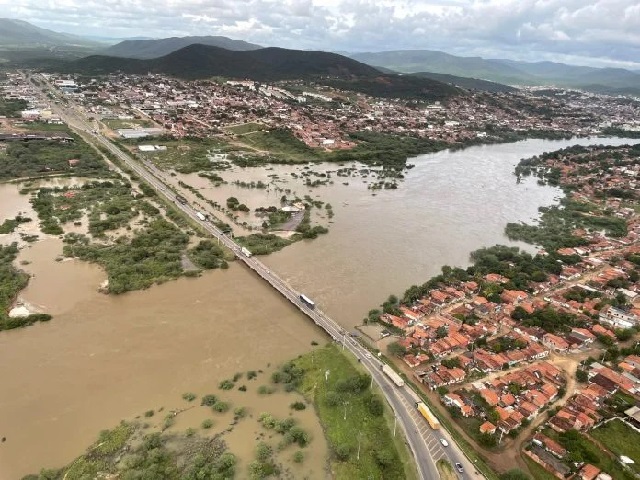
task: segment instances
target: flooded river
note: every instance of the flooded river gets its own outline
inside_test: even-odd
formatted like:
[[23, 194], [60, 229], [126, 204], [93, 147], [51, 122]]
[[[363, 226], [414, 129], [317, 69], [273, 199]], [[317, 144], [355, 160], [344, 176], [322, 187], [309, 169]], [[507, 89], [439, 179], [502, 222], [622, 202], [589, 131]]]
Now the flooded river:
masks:
[[[183, 392], [219, 393], [218, 382], [240, 371], [265, 369], [307, 351], [311, 342], [327, 340], [310, 322], [241, 265], [233, 264], [228, 270], [210, 272], [197, 279], [183, 279], [116, 297], [96, 293], [105, 275], [98, 267], [77, 261], [54, 261], [61, 253], [61, 240], [51, 237], [23, 250], [18, 262], [31, 262], [23, 268], [36, 275], [20, 297], [54, 316], [54, 321], [0, 334], [0, 436], [7, 440], [0, 444], [0, 480], [14, 479], [43, 467], [57, 467], [67, 463], [94, 440], [98, 431], [152, 408], [179, 406]], [[374, 196], [363, 181], [335, 179], [335, 184], [311, 190], [290, 184], [299, 196], [307, 194], [332, 203], [335, 214], [328, 234], [309, 242], [300, 242], [263, 260], [290, 283], [313, 298], [322, 308], [347, 327], [359, 324], [366, 312], [388, 296], [429, 278], [444, 264], [465, 266], [470, 250], [507, 241], [502, 232], [507, 222], [534, 219], [540, 206], [552, 204], [562, 193], [557, 189], [538, 186], [533, 178], [516, 185], [512, 171], [519, 159], [577, 143], [602, 143], [606, 141], [529, 141], [513, 144], [488, 146], [422, 156], [411, 160], [415, 166], [396, 190], [381, 190]], [[305, 462], [305, 475], [321, 479], [327, 448], [316, 420], [304, 419], [315, 440]], [[27, 196], [19, 196], [14, 185], [0, 185], [0, 221], [28, 208]], [[272, 169], [239, 169], [221, 174], [226, 178], [258, 179], [274, 173], [282, 177], [301, 167], [277, 166]], [[230, 447], [251, 453], [255, 440], [255, 428], [245, 425], [229, 436]], [[255, 414], [264, 411], [265, 399], [247, 392], [243, 405]], [[231, 185], [214, 190], [218, 202], [234, 193], [241, 199], [243, 190]], [[263, 204], [275, 204], [281, 194], [271, 191]], [[240, 406], [241, 393], [233, 392], [233, 407]], [[259, 203], [253, 189], [249, 201], [254, 209]], [[266, 406], [279, 412], [271, 399]], [[614, 139], [605, 143], [625, 143]]]
[[397, 190], [379, 190], [374, 197], [365, 185], [352, 182], [346, 187], [338, 181], [333, 185], [312, 190], [332, 203], [335, 213], [329, 234], [309, 242], [299, 242], [263, 260], [292, 285], [306, 293], [328, 313], [346, 327], [360, 324], [368, 311], [381, 303], [392, 293], [400, 295], [412, 284], [420, 284], [439, 272], [442, 265], [465, 267], [469, 265], [469, 253], [476, 249], [497, 244], [512, 244], [532, 250], [531, 246], [509, 241], [503, 233], [507, 222], [530, 221], [538, 217], [538, 207], [552, 204], [564, 194], [558, 188], [538, 186], [536, 178], [525, 178], [519, 185], [513, 172], [520, 159], [576, 144], [604, 144], [619, 145], [638, 141], [614, 139], [583, 139], [563, 141], [530, 140], [516, 143], [474, 147], [455, 152], [447, 151], [412, 158], [408, 163], [415, 164]]

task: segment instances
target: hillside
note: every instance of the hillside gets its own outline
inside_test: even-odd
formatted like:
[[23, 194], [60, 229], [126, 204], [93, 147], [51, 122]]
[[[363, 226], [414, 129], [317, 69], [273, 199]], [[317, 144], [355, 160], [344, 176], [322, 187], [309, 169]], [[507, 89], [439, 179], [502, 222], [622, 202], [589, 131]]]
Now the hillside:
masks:
[[640, 73], [622, 69], [577, 66], [552, 62], [527, 62], [499, 59], [486, 59], [478, 57], [461, 57], [437, 51], [421, 50], [405, 51], [374, 52], [351, 54], [350, 57], [359, 61], [405, 73], [426, 72], [476, 78], [511, 85], [544, 85], [577, 88], [604, 93], [616, 94], [637, 92], [640, 81]]
[[398, 72], [405, 73], [427, 72], [453, 75], [461, 77], [470, 77], [510, 84], [516, 84], [528, 75], [511, 66], [498, 61], [488, 60], [478, 57], [460, 57], [437, 51], [421, 50], [404, 50], [401, 51], [372, 52], [353, 54], [349, 57], [367, 64], [381, 66]]
[[95, 46], [98, 44], [80, 37], [68, 34], [60, 33], [50, 30], [37, 27], [27, 22], [21, 20], [5, 18], [0, 18], [0, 48], [28, 48], [48, 46]]
[[206, 45], [194, 44], [159, 58], [143, 60], [94, 55], [59, 66], [64, 70], [95, 74], [103, 74], [119, 71], [126, 73], [161, 73], [189, 79], [219, 76], [234, 78], [249, 78], [257, 80], [276, 80], [323, 75], [350, 76], [373, 75], [379, 73], [376, 69], [343, 56], [326, 52], [312, 52], [271, 48], [248, 51], [234, 51]]
[[234, 51], [245, 51], [261, 49], [262, 47], [258, 45], [239, 40], [235, 40], [221, 36], [189, 36], [187, 37], [175, 37], [160, 39], [132, 40], [126, 40], [111, 46], [100, 52], [101, 54], [109, 56], [131, 58], [146, 59], [159, 58], [193, 44], [199, 44], [213, 46]]
[[494, 82], [473, 78], [463, 77], [452, 75], [427, 72], [419, 72], [410, 75], [418, 77], [427, 78], [448, 84], [471, 90], [477, 90], [495, 93], [502, 92], [514, 92], [519, 89], [513, 87]]

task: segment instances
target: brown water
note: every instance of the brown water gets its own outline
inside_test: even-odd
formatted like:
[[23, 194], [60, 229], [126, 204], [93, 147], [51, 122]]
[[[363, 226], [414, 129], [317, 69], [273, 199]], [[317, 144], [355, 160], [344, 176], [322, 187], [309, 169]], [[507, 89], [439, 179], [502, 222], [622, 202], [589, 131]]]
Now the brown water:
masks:
[[[20, 258], [33, 262], [27, 267], [35, 276], [22, 296], [31, 303], [43, 306], [56, 316], [52, 322], [0, 334], [0, 435], [8, 439], [0, 445], [0, 479], [13, 479], [43, 467], [61, 466], [83, 451], [94, 439], [99, 430], [114, 426], [121, 420], [154, 408], [175, 406], [184, 392], [218, 393], [218, 382], [240, 371], [263, 369], [268, 363], [277, 364], [308, 350], [311, 340], [324, 341], [323, 335], [293, 308], [240, 265], [232, 265], [229, 270], [208, 273], [197, 279], [181, 279], [140, 292], [114, 297], [97, 293], [96, 288], [105, 277], [98, 267], [76, 261], [54, 262], [62, 247], [58, 239], [49, 239], [23, 251]], [[316, 422], [315, 444], [322, 452], [326, 452], [321, 433]], [[259, 402], [256, 396], [247, 394], [247, 405]]]
[[479, 248], [496, 244], [516, 245], [534, 251], [530, 245], [509, 241], [503, 233], [507, 222], [530, 221], [538, 217], [538, 207], [552, 204], [564, 194], [558, 188], [538, 186], [535, 178], [525, 178], [519, 185], [512, 172], [520, 159], [576, 144], [624, 144], [638, 141], [608, 138], [561, 141], [531, 140], [517, 143], [475, 147], [455, 152], [445, 151], [410, 159], [409, 163], [415, 164], [397, 190], [380, 190], [373, 196], [363, 183], [351, 181], [349, 186], [344, 186], [339, 179], [331, 186], [314, 189], [313, 193], [332, 203], [335, 213], [329, 234], [312, 241], [303, 241], [265, 258], [264, 262], [292, 285], [306, 294], [342, 325], [349, 327], [360, 324], [368, 311], [380, 304], [392, 293], [401, 295], [411, 284], [420, 284], [439, 272], [442, 265], [469, 266], [469, 252]]
[[[55, 316], [53, 321], [24, 329], [0, 333], [0, 436], [8, 439], [0, 445], [0, 480], [17, 478], [42, 467], [58, 467], [70, 461], [94, 440], [98, 431], [152, 408], [180, 406], [182, 392], [218, 393], [217, 383], [239, 371], [264, 369], [268, 363], [277, 364], [308, 350], [311, 340], [322, 342], [326, 339], [310, 322], [242, 266], [233, 264], [229, 270], [210, 272], [197, 279], [182, 279], [146, 290], [115, 297], [96, 293], [105, 276], [98, 267], [76, 261], [55, 262], [61, 251], [61, 240], [52, 237], [24, 250], [18, 259], [32, 262], [24, 268], [35, 276], [21, 297]], [[226, 179], [259, 180], [273, 173], [289, 178], [283, 184], [302, 197], [306, 194], [331, 202], [336, 212], [328, 234], [309, 242], [300, 242], [263, 260], [291, 284], [316, 300], [320, 306], [345, 326], [358, 325], [367, 311], [392, 293], [397, 293], [436, 274], [442, 264], [467, 265], [469, 252], [482, 246], [508, 242], [502, 233], [506, 222], [534, 219], [539, 206], [552, 204], [561, 191], [539, 186], [531, 178], [517, 185], [511, 171], [519, 159], [583, 141], [552, 142], [531, 141], [422, 156], [411, 160], [415, 165], [397, 190], [378, 191], [374, 197], [363, 179], [334, 178], [335, 184], [310, 190], [289, 174], [302, 166], [238, 170], [220, 173]], [[206, 191], [222, 202], [232, 192], [251, 207], [278, 203], [281, 192], [239, 189], [230, 185]], [[28, 197], [18, 195], [16, 186], [0, 184], [0, 218], [9, 218], [29, 208]], [[318, 424], [308, 420], [315, 439], [302, 475], [319, 476], [327, 453]], [[246, 419], [228, 436], [229, 445], [251, 457], [257, 427]], [[265, 405], [275, 413], [277, 396], [269, 400], [247, 392], [246, 403], [252, 413], [260, 413]], [[313, 166], [314, 170], [338, 168], [334, 165]], [[625, 143], [609, 139], [596, 142]]]

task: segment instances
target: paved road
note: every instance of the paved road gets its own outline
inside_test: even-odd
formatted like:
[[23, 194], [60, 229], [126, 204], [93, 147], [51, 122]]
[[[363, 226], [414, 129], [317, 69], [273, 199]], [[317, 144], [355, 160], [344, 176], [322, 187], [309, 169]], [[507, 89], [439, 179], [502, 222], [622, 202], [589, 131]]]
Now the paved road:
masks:
[[[197, 215], [198, 211], [188, 204], [179, 202], [176, 193], [160, 180], [161, 174], [150, 162], [139, 163], [98, 132], [96, 126], [91, 124], [79, 108], [71, 104], [70, 106], [52, 105], [53, 110], [70, 126], [84, 133], [84, 137], [93, 143], [104, 147], [165, 197], [233, 252], [239, 260], [261, 277], [325, 331], [338, 343], [357, 358], [380, 388], [394, 411], [398, 425], [404, 431], [407, 442], [415, 458], [420, 478], [424, 480], [439, 479], [436, 463], [439, 459], [446, 459], [452, 464], [459, 463], [464, 466], [464, 473], [458, 473], [460, 478], [484, 478], [474, 471], [474, 467], [444, 430], [433, 431], [416, 409], [415, 404], [419, 399], [416, 393], [407, 386], [397, 387], [381, 370], [383, 363], [356, 340], [348, 335], [338, 324], [319, 309], [310, 307], [300, 299], [300, 294], [253, 256], [248, 257], [241, 252], [241, 247], [232, 239], [208, 221], [200, 219]], [[440, 441], [441, 437], [449, 442], [449, 447], [443, 447]], [[49, 83], [51, 93], [57, 94]]]

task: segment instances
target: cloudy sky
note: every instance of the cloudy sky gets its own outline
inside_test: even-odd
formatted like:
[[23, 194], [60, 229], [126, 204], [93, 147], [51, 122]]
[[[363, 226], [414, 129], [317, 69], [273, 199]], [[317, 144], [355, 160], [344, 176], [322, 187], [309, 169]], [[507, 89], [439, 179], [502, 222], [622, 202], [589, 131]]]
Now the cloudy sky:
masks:
[[371, 51], [409, 49], [442, 50], [454, 54], [535, 61], [548, 60], [587, 65], [640, 68], [640, 0], [289, 0], [0, 0], [4, 15], [25, 20], [44, 28], [84, 35], [120, 37], [148, 36], [157, 38], [171, 36], [200, 35], [222, 35], [268, 46], [339, 51]]

